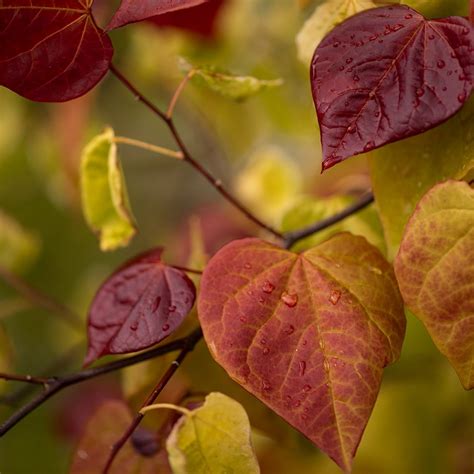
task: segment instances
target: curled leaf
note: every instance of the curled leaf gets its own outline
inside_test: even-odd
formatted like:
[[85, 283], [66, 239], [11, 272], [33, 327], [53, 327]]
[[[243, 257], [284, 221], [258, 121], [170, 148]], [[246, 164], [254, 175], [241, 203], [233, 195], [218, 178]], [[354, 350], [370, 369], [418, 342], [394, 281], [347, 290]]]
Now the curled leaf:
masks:
[[251, 429], [248, 417], [243, 407], [236, 401], [220, 393], [212, 393], [207, 396], [204, 404], [181, 418], [175, 425], [167, 441], [166, 447], [169, 454], [169, 459], [174, 474], [202, 474], [231, 472], [235, 474], [258, 474], [260, 471], [250, 438]]
[[426, 131], [445, 121], [457, 112], [472, 94], [474, 70], [474, 28], [466, 18], [452, 17], [436, 20], [428, 20], [407, 6], [394, 6], [368, 10], [352, 17], [331, 31], [316, 50], [311, 67], [312, 90], [320, 126], [324, 160], [322, 169], [327, 169], [350, 157]]
[[192, 81], [199, 85], [205, 86], [213, 91], [218, 93], [225, 97], [238, 101], [240, 101], [257, 94], [269, 88], [280, 86], [284, 83], [281, 79], [267, 80], [260, 79], [250, 76], [241, 76], [232, 74], [228, 72], [212, 66], [193, 66], [185, 60], [181, 58], [180, 63], [180, 69], [187, 74], [192, 75]]
[[83, 212], [87, 222], [93, 231], [99, 234], [101, 249], [105, 251], [128, 245], [129, 241], [136, 233], [135, 223], [130, 206], [125, 182], [117, 153], [117, 148], [114, 142], [114, 131], [108, 127], [104, 132], [93, 139], [84, 149], [81, 160], [81, 188]]
[[104, 282], [94, 298], [89, 311], [88, 322], [88, 333], [89, 347], [85, 362], [85, 366], [106, 354], [120, 354], [142, 350], [159, 342], [174, 332], [180, 325], [193, 306], [195, 298], [195, 286], [185, 273], [172, 267], [165, 265], [161, 260], [162, 249], [157, 248], [141, 255], [126, 264]]
[[232, 242], [217, 253], [210, 261], [203, 274], [198, 304], [198, 313], [205, 339], [213, 356], [231, 377], [305, 435], [346, 471], [350, 470], [353, 458], [378, 394], [384, 367], [399, 357], [405, 329], [403, 305], [391, 267], [381, 254], [364, 239], [347, 234], [339, 234], [320, 245], [298, 255], [258, 239], [246, 239]]
[[396, 274], [404, 300], [409, 308], [424, 324], [437, 347], [449, 360], [455, 369], [465, 389], [474, 389], [474, 294], [473, 289], [474, 271], [474, 191], [466, 182], [447, 181], [434, 187], [422, 198], [408, 223], [395, 263]]
[[31, 100], [51, 102], [62, 102], [81, 96], [94, 87], [107, 72], [113, 55], [113, 47], [109, 38], [96, 24], [92, 17], [90, 8], [93, 1], [69, 0], [2, 0], [0, 4], [0, 84]]

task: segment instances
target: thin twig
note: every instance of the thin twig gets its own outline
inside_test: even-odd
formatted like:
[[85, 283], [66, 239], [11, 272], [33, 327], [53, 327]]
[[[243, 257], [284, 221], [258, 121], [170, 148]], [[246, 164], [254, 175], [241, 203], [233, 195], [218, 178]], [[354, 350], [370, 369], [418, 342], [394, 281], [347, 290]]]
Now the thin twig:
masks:
[[116, 371], [165, 354], [179, 350], [189, 352], [199, 340], [203, 336], [200, 327], [186, 337], [176, 340], [164, 345], [154, 348], [131, 357], [122, 359], [106, 364], [60, 377], [50, 377], [46, 379], [45, 390], [10, 416], [4, 423], [0, 425], [0, 438], [4, 435], [25, 417], [40, 406], [54, 395], [69, 386], [74, 385], [111, 372]]
[[183, 271], [187, 273], [190, 273], [198, 275], [202, 275], [203, 271], [194, 269], [188, 269], [190, 268], [180, 266], [172, 265], [172, 268]]
[[306, 228], [300, 230], [289, 232], [284, 235], [285, 248], [289, 249], [296, 243], [301, 240], [327, 228], [339, 222], [363, 209], [375, 201], [373, 194], [369, 192], [360, 199], [360, 200], [339, 213], [315, 223]]
[[283, 235], [275, 229], [262, 221], [258, 218], [232, 195], [224, 188], [222, 181], [213, 177], [211, 173], [195, 160], [187, 149], [180, 135], [175, 126], [173, 120], [164, 113], [134, 87], [127, 78], [112, 64], [110, 70], [134, 96], [138, 100], [148, 107], [151, 111], [160, 117], [164, 121], [182, 152], [184, 161], [189, 164], [200, 174], [228, 201], [249, 219], [262, 228], [266, 230], [278, 238], [283, 240]]
[[180, 83], [177, 88], [171, 100], [166, 114], [169, 119], [171, 119], [173, 115], [176, 105], [185, 87], [189, 80], [193, 77], [195, 73], [195, 69], [191, 69], [186, 75]]
[[35, 385], [46, 385], [51, 381], [48, 378], [34, 377], [30, 375], [26, 375], [10, 374], [0, 372], [0, 379], [8, 381], [15, 381], [27, 383]]
[[84, 324], [80, 317], [66, 306], [56, 300], [50, 296], [35, 288], [13, 273], [3, 266], [0, 266], [0, 278], [7, 284], [21, 295], [34, 306], [41, 307], [47, 311], [55, 314], [75, 328], [83, 330]]
[[149, 143], [134, 139], [125, 137], [116, 136], [114, 139], [114, 142], [120, 144], [124, 144], [136, 147], [162, 155], [173, 158], [182, 160], [184, 158], [182, 152], [178, 151], [171, 150], [167, 148], [150, 144]]
[[144, 412], [141, 411], [150, 405], [151, 406], [180, 366], [187, 355], [191, 352], [202, 337], [202, 333], [201, 329], [198, 329], [187, 338], [185, 343], [176, 359], [172, 362], [170, 366], [146, 400], [143, 404], [139, 412], [128, 428], [120, 438], [113, 446], [106, 464], [103, 471], [103, 474], [107, 474], [120, 450], [131, 436], [140, 423], [144, 416]]

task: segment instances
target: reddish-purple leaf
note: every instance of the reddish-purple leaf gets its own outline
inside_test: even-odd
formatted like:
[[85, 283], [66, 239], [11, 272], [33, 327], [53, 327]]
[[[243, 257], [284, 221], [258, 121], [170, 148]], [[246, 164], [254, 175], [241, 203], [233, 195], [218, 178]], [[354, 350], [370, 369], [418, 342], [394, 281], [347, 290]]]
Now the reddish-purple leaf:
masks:
[[258, 239], [245, 239], [233, 242], [222, 249], [211, 259], [203, 274], [198, 304], [198, 313], [206, 341], [214, 358], [224, 367], [230, 376], [304, 434], [339, 464], [343, 470], [348, 471], [376, 399], [384, 367], [399, 357], [405, 329], [403, 305], [391, 266], [376, 249], [364, 239], [347, 234], [339, 234], [322, 244], [298, 255]]
[[162, 249], [154, 249], [129, 262], [105, 281], [94, 298], [89, 312], [88, 327], [89, 347], [85, 362], [86, 366], [101, 356], [108, 354], [120, 354], [142, 350], [161, 341], [177, 329], [193, 306], [196, 294], [194, 285], [184, 272], [168, 266], [161, 261]]
[[70, 100], [86, 93], [98, 83], [107, 72], [113, 53], [113, 49], [110, 39], [95, 23], [90, 12], [91, 0], [5, 0], [0, 0], [0, 84], [31, 100], [50, 102], [60, 102]]
[[465, 18], [453, 17], [429, 21], [415, 11], [405, 6], [392, 6], [368, 10], [352, 17], [331, 31], [316, 50], [312, 61], [311, 72], [312, 91], [320, 125], [324, 160], [322, 169], [327, 169], [347, 158], [428, 130], [445, 121], [459, 110], [471, 95], [474, 75], [474, 28]]
[[112, 18], [107, 28], [107, 30], [115, 29], [126, 25], [132, 23], [145, 20], [151, 17], [195, 6], [208, 1], [209, 0], [121, 0], [121, 4], [119, 8]]

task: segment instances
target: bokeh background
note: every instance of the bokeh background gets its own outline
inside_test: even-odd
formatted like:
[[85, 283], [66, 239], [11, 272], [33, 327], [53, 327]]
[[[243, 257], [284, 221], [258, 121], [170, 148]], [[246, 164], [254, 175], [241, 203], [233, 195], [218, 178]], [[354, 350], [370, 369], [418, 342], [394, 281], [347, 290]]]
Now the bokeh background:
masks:
[[[118, 134], [174, 148], [166, 128], [109, 75], [92, 93], [70, 103], [53, 105], [31, 103], [2, 88], [0, 92], [0, 266], [71, 308], [80, 318], [79, 324], [69, 324], [64, 318], [35, 306], [0, 277], [0, 371], [37, 374], [59, 374], [80, 368], [86, 349], [86, 316], [89, 303], [101, 281], [125, 259], [151, 247], [163, 245], [167, 262], [199, 266], [225, 242], [243, 236], [261, 233], [238, 214], [192, 169], [179, 162], [127, 147], [119, 148], [139, 233], [128, 248], [103, 254], [94, 235], [87, 227], [82, 216], [78, 175], [81, 149], [88, 140], [109, 124]], [[310, 90], [308, 65], [298, 60], [295, 37], [317, 2], [289, 0], [215, 0], [209, 12], [186, 20], [166, 17], [158, 22], [135, 25], [111, 33], [116, 49], [115, 64], [163, 109], [182, 78], [177, 61], [181, 55], [195, 64], [213, 64], [231, 71], [267, 79], [282, 78], [285, 83], [239, 104], [189, 83], [176, 110], [176, 122], [194, 156], [204, 164], [262, 218], [277, 226], [293, 215], [288, 211], [304, 202], [312, 219], [324, 214], [320, 209], [336, 209], [341, 201], [322, 201], [329, 196], [356, 196], [371, 186], [368, 166], [364, 156], [349, 160], [320, 176], [321, 156], [318, 131]], [[408, 330], [401, 360], [386, 370], [381, 392], [355, 460], [355, 474], [466, 474], [474, 472], [474, 398], [462, 388], [452, 368], [434, 347], [419, 321], [408, 314]], [[5, 474], [56, 474], [68, 472], [73, 453], [87, 421], [106, 399], [125, 400], [133, 410], [162, 374], [167, 360], [158, 360], [69, 389], [42, 406], [0, 440], [0, 473]], [[232, 382], [210, 357], [202, 342], [163, 396], [168, 401], [190, 387], [196, 392], [222, 391], [243, 403], [255, 428], [255, 441], [263, 473], [275, 474], [295, 472], [322, 474], [338, 473], [338, 468], [300, 435]], [[32, 395], [21, 384], [0, 382], [0, 420]], [[363, 224], [355, 221], [354, 226], [383, 249], [383, 233], [372, 209]], [[104, 22], [113, 5], [106, 1], [96, 4]], [[160, 419], [149, 418], [147, 427], [156, 429]], [[192, 314], [181, 333], [196, 323]], [[461, 2], [444, 1], [444, 11]]]

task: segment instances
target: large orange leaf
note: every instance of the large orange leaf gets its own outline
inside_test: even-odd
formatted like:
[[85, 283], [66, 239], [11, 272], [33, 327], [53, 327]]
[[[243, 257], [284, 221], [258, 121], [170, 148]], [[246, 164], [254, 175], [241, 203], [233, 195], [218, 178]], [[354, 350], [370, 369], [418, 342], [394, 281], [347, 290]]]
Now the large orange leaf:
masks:
[[214, 357], [226, 370], [230, 376], [304, 434], [338, 463], [342, 469], [349, 471], [358, 445], [377, 397], [384, 367], [399, 357], [405, 330], [403, 306], [392, 268], [377, 250], [364, 239], [350, 234], [339, 234], [321, 245], [298, 255], [258, 239], [245, 239], [233, 242], [218, 252], [210, 262], [203, 275], [198, 306], [199, 316], [206, 341]]
[[466, 182], [448, 181], [432, 188], [420, 201], [407, 226], [395, 264], [396, 273], [404, 300], [412, 312], [421, 319], [439, 350], [448, 358], [458, 374], [465, 389], [474, 389], [474, 191]]

